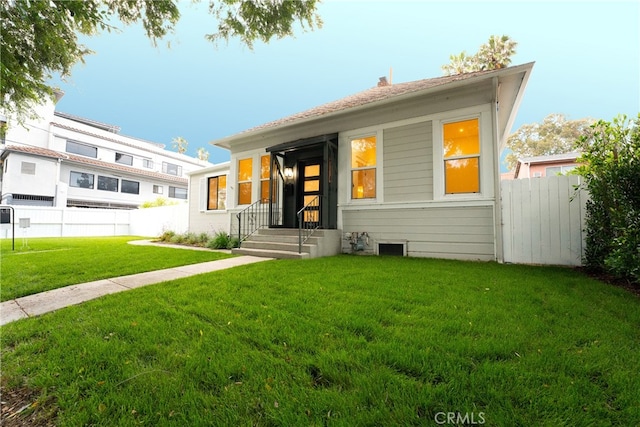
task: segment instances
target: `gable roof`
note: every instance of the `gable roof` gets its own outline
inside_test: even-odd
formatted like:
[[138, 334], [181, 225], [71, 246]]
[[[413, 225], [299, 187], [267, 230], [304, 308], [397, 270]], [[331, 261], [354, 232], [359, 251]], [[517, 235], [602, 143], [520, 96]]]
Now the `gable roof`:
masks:
[[229, 148], [229, 143], [236, 139], [255, 135], [272, 130], [291, 126], [324, 118], [335, 115], [344, 114], [363, 108], [367, 108], [424, 94], [470, 84], [498, 76], [515, 74], [520, 72], [524, 73], [524, 84], [533, 66], [533, 62], [522, 65], [495, 70], [483, 71], [446, 76], [395, 84], [391, 84], [374, 87], [340, 99], [276, 120], [257, 126], [228, 137], [213, 141], [210, 143], [225, 148]]

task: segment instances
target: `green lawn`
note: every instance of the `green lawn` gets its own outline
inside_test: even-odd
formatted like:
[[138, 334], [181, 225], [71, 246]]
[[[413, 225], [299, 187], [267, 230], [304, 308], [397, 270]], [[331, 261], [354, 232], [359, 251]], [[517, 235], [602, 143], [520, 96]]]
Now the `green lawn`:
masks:
[[28, 408], [16, 417], [64, 426], [96, 425], [103, 426], [176, 426], [227, 425], [292, 426], [437, 425], [452, 413], [453, 419], [493, 426], [640, 426], [640, 298], [626, 291], [598, 282], [569, 269], [387, 257], [342, 256], [302, 261], [270, 261], [169, 282], [112, 295], [37, 318], [23, 320], [1, 327], [3, 396], [23, 396], [23, 402], [8, 402], [11, 406]]
[[13, 251], [11, 239], [0, 239], [0, 302], [69, 285], [126, 275], [214, 260], [230, 256], [222, 253], [210, 251], [177, 250], [168, 247], [146, 246], [136, 246], [125, 243], [140, 238], [128, 237], [81, 238], [36, 238], [28, 240], [28, 248], [23, 248], [21, 240], [17, 240]]

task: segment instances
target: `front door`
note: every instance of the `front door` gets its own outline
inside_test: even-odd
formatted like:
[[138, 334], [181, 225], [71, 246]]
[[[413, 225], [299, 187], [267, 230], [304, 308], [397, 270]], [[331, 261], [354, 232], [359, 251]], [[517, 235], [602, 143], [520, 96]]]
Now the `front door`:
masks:
[[322, 203], [322, 191], [321, 168], [322, 159], [312, 159], [298, 162], [299, 180], [299, 187], [300, 191], [297, 203], [297, 211], [305, 207], [302, 218], [304, 222], [303, 226], [318, 226], [321, 218], [320, 211]]

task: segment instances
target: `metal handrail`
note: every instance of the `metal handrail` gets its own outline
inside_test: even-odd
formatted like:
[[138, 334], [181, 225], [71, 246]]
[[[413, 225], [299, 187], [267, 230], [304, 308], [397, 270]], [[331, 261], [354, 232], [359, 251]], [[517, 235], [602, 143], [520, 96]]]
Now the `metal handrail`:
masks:
[[268, 206], [268, 204], [264, 203], [260, 200], [253, 203], [235, 215], [238, 220], [238, 239], [240, 244], [259, 229], [268, 225], [268, 220], [269, 210], [264, 206]]
[[[320, 227], [320, 197], [316, 195], [310, 202], [300, 209], [297, 213], [299, 228], [299, 253], [302, 253], [302, 246], [314, 232], [314, 231]], [[305, 212], [314, 212], [317, 216], [316, 221], [305, 221], [304, 216]]]

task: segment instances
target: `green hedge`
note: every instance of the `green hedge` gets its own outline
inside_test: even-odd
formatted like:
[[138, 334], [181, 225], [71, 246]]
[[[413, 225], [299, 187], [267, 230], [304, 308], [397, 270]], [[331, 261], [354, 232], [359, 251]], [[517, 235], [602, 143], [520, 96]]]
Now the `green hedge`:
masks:
[[636, 119], [629, 119], [625, 116], [620, 116], [609, 122], [601, 120], [592, 125], [589, 134], [582, 137], [578, 144], [583, 153], [579, 161], [584, 164], [578, 168], [578, 173], [585, 178], [585, 185], [589, 192], [591, 199], [587, 204], [585, 265], [591, 270], [602, 271], [640, 283], [640, 113]]

